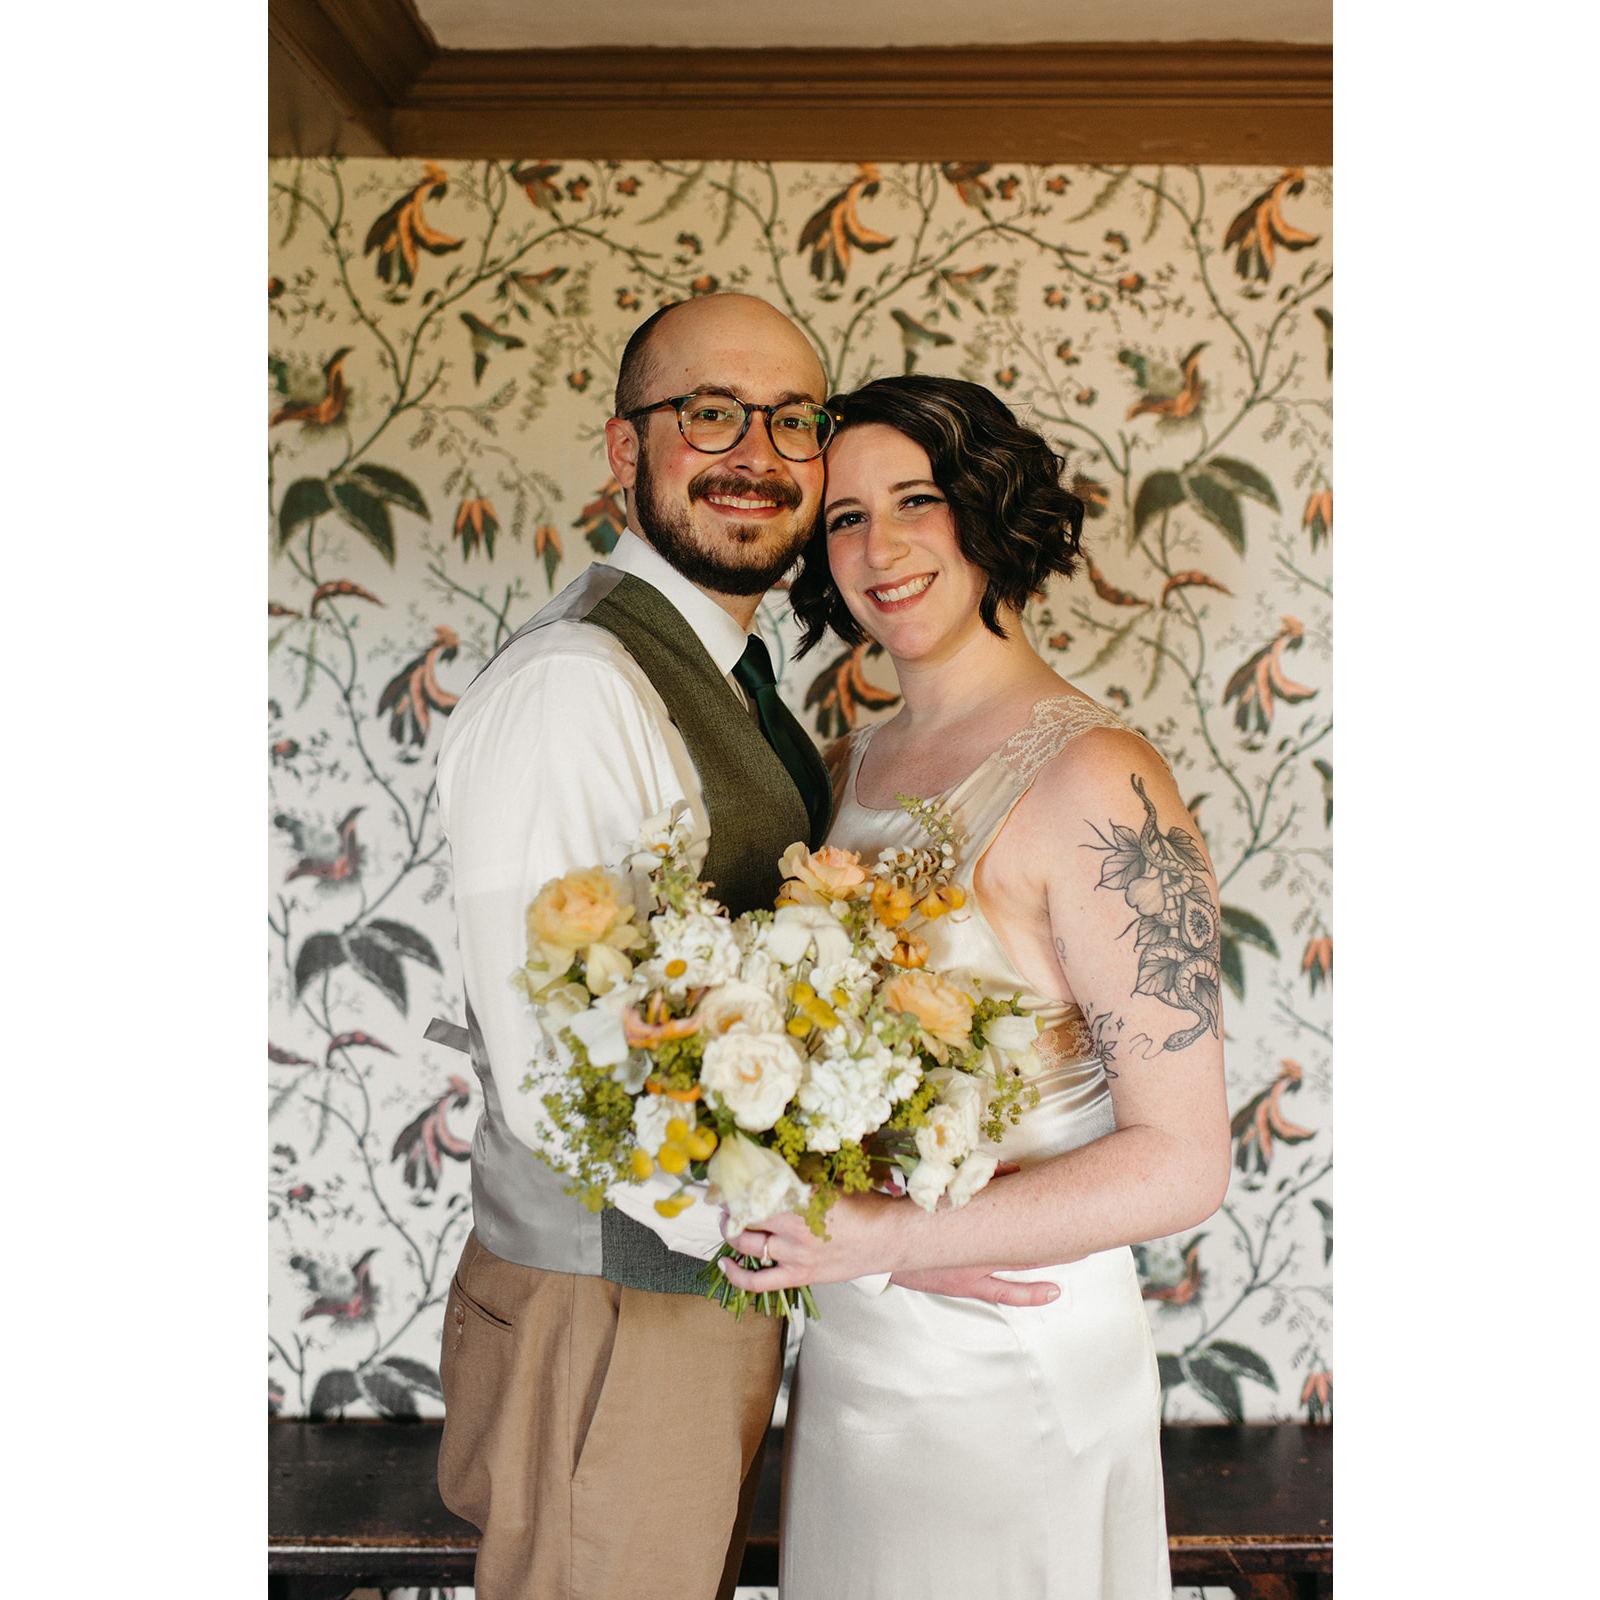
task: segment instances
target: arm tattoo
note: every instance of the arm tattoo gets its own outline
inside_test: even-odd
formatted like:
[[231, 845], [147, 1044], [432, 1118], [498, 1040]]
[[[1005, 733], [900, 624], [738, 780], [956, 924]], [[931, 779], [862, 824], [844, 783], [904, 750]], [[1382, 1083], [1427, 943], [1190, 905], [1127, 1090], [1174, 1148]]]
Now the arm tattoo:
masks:
[[1149, 995], [1194, 1017], [1194, 1024], [1167, 1037], [1163, 1050], [1179, 1051], [1207, 1033], [1220, 1036], [1220, 920], [1209, 889], [1205, 857], [1196, 839], [1181, 827], [1159, 830], [1155, 808], [1136, 773], [1129, 780], [1146, 813], [1140, 832], [1110, 820], [1111, 836], [1089, 823], [1101, 843], [1084, 846], [1103, 854], [1099, 888], [1120, 891], [1136, 916], [1119, 938], [1135, 927], [1139, 964], [1133, 994]]

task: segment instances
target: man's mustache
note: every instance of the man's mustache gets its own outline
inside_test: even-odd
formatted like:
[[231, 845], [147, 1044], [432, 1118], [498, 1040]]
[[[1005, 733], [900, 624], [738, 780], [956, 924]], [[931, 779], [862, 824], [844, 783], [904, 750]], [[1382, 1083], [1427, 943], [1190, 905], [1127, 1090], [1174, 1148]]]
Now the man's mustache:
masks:
[[691, 501], [714, 495], [735, 498], [759, 498], [771, 500], [783, 508], [792, 510], [800, 508], [803, 497], [799, 487], [791, 480], [777, 477], [757, 478], [735, 475], [710, 469], [691, 480], [687, 490]]

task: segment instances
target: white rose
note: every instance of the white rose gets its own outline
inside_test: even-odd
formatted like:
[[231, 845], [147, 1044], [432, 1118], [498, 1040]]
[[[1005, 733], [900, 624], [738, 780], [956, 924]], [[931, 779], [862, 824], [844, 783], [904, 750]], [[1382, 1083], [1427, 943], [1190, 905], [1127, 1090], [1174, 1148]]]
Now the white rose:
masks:
[[987, 1150], [976, 1150], [963, 1160], [948, 1188], [947, 1197], [952, 1210], [963, 1206], [991, 1180], [998, 1164], [998, 1155]]
[[736, 1134], [722, 1140], [708, 1165], [709, 1190], [706, 1198], [727, 1208], [730, 1214], [730, 1232], [783, 1212], [800, 1208], [809, 1200], [811, 1191], [777, 1153]]
[[925, 1211], [934, 1211], [940, 1198], [955, 1176], [955, 1167], [941, 1162], [924, 1159], [919, 1162], [909, 1181], [908, 1192], [910, 1199]]
[[935, 1069], [927, 1075], [939, 1084], [938, 1098], [928, 1112], [926, 1124], [915, 1133], [918, 1152], [923, 1159], [952, 1165], [968, 1156], [977, 1147], [982, 1103], [981, 1087], [970, 1075], [950, 1069]]
[[1008, 1056], [1024, 1053], [1031, 1049], [1037, 1037], [1037, 1020], [1034, 1016], [1002, 1014], [991, 1019], [984, 1025], [985, 1042]]
[[588, 989], [597, 996], [604, 995], [621, 983], [626, 982], [633, 970], [633, 964], [627, 955], [607, 944], [597, 943], [589, 946], [585, 966], [585, 979]]
[[699, 1078], [707, 1090], [716, 1094], [742, 1130], [757, 1132], [771, 1128], [787, 1106], [799, 1084], [805, 1063], [789, 1036], [781, 1033], [745, 1033], [737, 1030], [710, 1041], [704, 1049]]
[[851, 953], [851, 938], [832, 910], [825, 906], [787, 905], [778, 909], [766, 935], [766, 946], [773, 957], [787, 967], [797, 967], [811, 948], [815, 947], [817, 964], [825, 966], [846, 959]]
[[733, 979], [712, 991], [702, 1001], [698, 1012], [702, 1030], [708, 1039], [713, 1039], [735, 1029], [756, 1033], [779, 1033], [783, 1026], [783, 1012], [765, 987]]

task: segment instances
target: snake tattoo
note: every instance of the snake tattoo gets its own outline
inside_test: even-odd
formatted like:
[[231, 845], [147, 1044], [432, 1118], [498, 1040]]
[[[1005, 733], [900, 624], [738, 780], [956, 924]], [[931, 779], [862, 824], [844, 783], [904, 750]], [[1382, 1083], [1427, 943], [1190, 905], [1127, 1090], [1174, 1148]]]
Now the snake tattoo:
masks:
[[1104, 854], [1098, 888], [1120, 891], [1137, 917], [1122, 934], [1135, 927], [1139, 964], [1134, 993], [1149, 995], [1196, 1018], [1194, 1024], [1167, 1037], [1162, 1048], [1169, 1052], [1183, 1049], [1206, 1033], [1220, 1035], [1220, 918], [1208, 887], [1206, 858], [1194, 836], [1177, 826], [1161, 832], [1154, 807], [1138, 774], [1129, 779], [1145, 810], [1145, 822], [1140, 832], [1111, 820], [1109, 837], [1091, 822], [1100, 843], [1085, 846]]

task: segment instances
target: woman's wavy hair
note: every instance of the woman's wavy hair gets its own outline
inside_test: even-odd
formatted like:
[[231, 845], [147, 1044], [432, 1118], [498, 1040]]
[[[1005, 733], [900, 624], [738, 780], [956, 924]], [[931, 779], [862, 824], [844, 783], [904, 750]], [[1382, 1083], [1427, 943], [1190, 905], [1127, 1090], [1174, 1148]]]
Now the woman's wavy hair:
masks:
[[[950, 502], [960, 552], [988, 578], [979, 609], [983, 624], [998, 637], [1008, 637], [997, 616], [1002, 607], [1018, 608], [1043, 591], [1050, 574], [1071, 575], [1077, 567], [1085, 505], [1060, 482], [1064, 461], [1039, 433], [1018, 423], [1005, 403], [980, 384], [932, 375], [914, 374], [881, 378], [826, 402], [837, 420], [832, 442], [852, 426], [878, 422], [896, 429], [922, 447], [930, 461], [933, 479]], [[866, 636], [849, 611], [830, 575], [824, 520], [820, 514], [789, 592], [802, 631], [799, 655], [812, 649], [830, 628], [847, 644], [859, 644]]]

